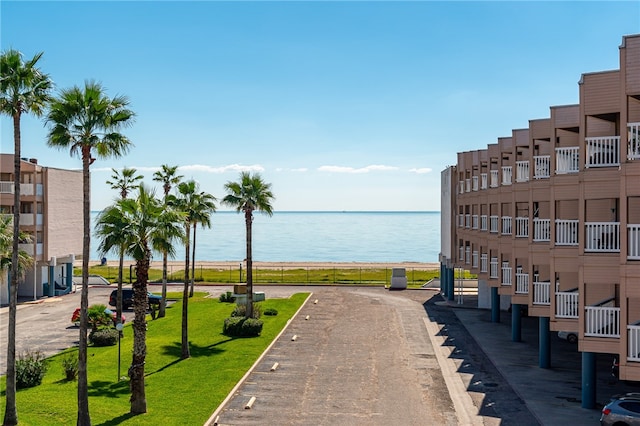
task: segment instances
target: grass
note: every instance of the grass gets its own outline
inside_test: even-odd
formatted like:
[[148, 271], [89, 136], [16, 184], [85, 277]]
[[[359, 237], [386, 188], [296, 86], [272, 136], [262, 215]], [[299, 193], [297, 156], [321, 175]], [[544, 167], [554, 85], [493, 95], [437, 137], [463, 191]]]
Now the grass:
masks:
[[[279, 312], [276, 317], [263, 316], [264, 325], [261, 337], [245, 339], [230, 338], [221, 334], [223, 320], [230, 315], [235, 305], [222, 303], [213, 298], [205, 298], [205, 293], [197, 293], [189, 301], [189, 334], [191, 358], [181, 361], [181, 301], [169, 306], [165, 318], [153, 320], [148, 317], [146, 372], [145, 384], [148, 413], [136, 416], [129, 415], [129, 394], [128, 378], [118, 381], [118, 347], [88, 347], [88, 369], [90, 413], [93, 425], [116, 425], [203, 424], [241, 378], [286, 324], [309, 294], [300, 292], [287, 299], [269, 299], [261, 303], [263, 308], [275, 308]], [[76, 347], [48, 359], [49, 368], [41, 386], [17, 391], [17, 406], [20, 425], [46, 425], [75, 424], [77, 413], [77, 382], [66, 381], [62, 367], [62, 355], [68, 352], [78, 352]], [[129, 323], [124, 329], [124, 337], [121, 342], [121, 375], [126, 377], [132, 354], [133, 332]], [[0, 411], [4, 413], [5, 377], [0, 384]], [[168, 295], [174, 299], [180, 299], [181, 292]]]

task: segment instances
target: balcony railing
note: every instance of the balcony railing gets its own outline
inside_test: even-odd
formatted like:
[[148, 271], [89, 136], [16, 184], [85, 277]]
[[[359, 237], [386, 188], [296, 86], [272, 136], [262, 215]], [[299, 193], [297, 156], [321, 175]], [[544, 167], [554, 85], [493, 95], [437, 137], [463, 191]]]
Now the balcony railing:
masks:
[[585, 138], [586, 146], [586, 161], [585, 168], [603, 167], [620, 166], [620, 160], [619, 150], [620, 142], [620, 136], [607, 136], [605, 137], [589, 137]]
[[528, 294], [529, 290], [529, 277], [527, 273], [518, 272], [517, 271], [515, 275], [516, 279], [516, 293], [521, 294]]
[[32, 256], [42, 255], [43, 253], [43, 243], [39, 243], [35, 245], [35, 254], [34, 251], [34, 244], [19, 244], [19, 249]]
[[636, 324], [627, 326], [628, 332], [628, 351], [627, 360], [631, 361], [640, 362], [640, 325]]
[[502, 169], [502, 185], [511, 185], [512, 183], [512, 166], [502, 166], [501, 171]]
[[558, 318], [578, 318], [578, 305], [579, 301], [578, 298], [579, 294], [576, 290], [571, 292], [556, 292], [556, 315], [554, 315]]
[[472, 229], [473, 229], [477, 230], [479, 227], [479, 216], [477, 215], [472, 215]]
[[495, 279], [499, 278], [498, 271], [498, 258], [496, 257], [492, 257], [490, 261], [490, 271], [489, 269], [490, 278], [495, 278]]
[[472, 268], [478, 268], [479, 264], [479, 255], [478, 251], [473, 251], [472, 254]]
[[482, 190], [487, 189], [488, 185], [488, 174], [486, 173], [481, 173], [480, 178], [481, 176], [480, 185], [480, 189]]
[[533, 222], [534, 228], [533, 241], [540, 242], [546, 241], [550, 241], [550, 219], [533, 218]]
[[458, 227], [464, 227], [465, 223], [465, 218], [464, 214], [459, 214], [458, 217]]
[[472, 176], [472, 191], [478, 191], [478, 176]]
[[470, 192], [471, 190], [471, 179], [467, 178], [466, 180], [465, 178], [465, 192]]
[[640, 123], [628, 123], [627, 127], [628, 129], [628, 149], [627, 156], [628, 160], [640, 159]]
[[465, 264], [471, 264], [471, 248], [470, 246], [466, 246], [465, 249]]
[[516, 182], [525, 182], [529, 181], [529, 170], [530, 168], [529, 161], [516, 161]]
[[490, 233], [498, 233], [499, 216], [495, 216], [493, 215], [489, 217], [490, 221], [490, 230], [489, 228]]
[[515, 220], [516, 232], [515, 234], [516, 238], [527, 238], [529, 235], [529, 218], [527, 217], [516, 217]]
[[497, 170], [490, 170], [490, 187], [493, 188], [497, 188], [499, 185], [499, 171]]
[[459, 260], [460, 262], [464, 262], [464, 258], [465, 250], [464, 246], [460, 246], [459, 249]]
[[556, 148], [556, 168], [555, 173], [560, 174], [577, 173], [579, 170], [579, 147], [569, 147], [565, 148]]
[[36, 214], [35, 217], [35, 221], [34, 218], [34, 214], [30, 213], [22, 213], [20, 216], [20, 226], [24, 226], [43, 225], [44, 221], [43, 216], [42, 214]]
[[34, 184], [31, 184], [21, 183], [20, 188], [20, 195], [23, 196], [28, 196], [35, 195], [35, 188]]
[[0, 181], [0, 193], [13, 194], [14, 192], [14, 182], [8, 181]]
[[504, 262], [503, 261], [501, 271], [502, 269], [502, 276], [501, 285], [508, 286], [512, 285], [512, 268], [513, 267], [509, 266], [509, 262]]
[[627, 259], [632, 260], [640, 260], [640, 224], [627, 224], [628, 234], [628, 248]]
[[550, 155], [544, 156], [533, 156], [534, 162], [534, 174], [533, 179], [544, 179], [550, 177]]
[[471, 215], [469, 214], [465, 214], [465, 227], [467, 228], [471, 228]]
[[620, 222], [587, 222], [585, 225], [585, 251], [590, 252], [620, 252]]
[[585, 336], [598, 337], [611, 337], [616, 338], [620, 337], [620, 307], [594, 306], [586, 306], [585, 309], [586, 313], [585, 318], [586, 322], [585, 327]]
[[502, 222], [502, 232], [501, 230], [502, 235], [511, 235], [512, 233], [512, 217], [508, 216], [502, 216], [501, 220]]
[[533, 304], [540, 305], [550, 305], [550, 282], [544, 282], [534, 281], [533, 286]]
[[555, 221], [556, 227], [555, 244], [561, 246], [574, 246], [578, 245], [578, 232], [579, 220], [566, 220], [556, 219]]
[[481, 215], [480, 218], [480, 230], [483, 231], [487, 231], [488, 229], [488, 216], [486, 215]]
[[465, 183], [464, 181], [460, 181], [459, 184], [459, 194], [464, 194], [464, 189]]
[[480, 271], [481, 273], [485, 273], [488, 272], [488, 254], [486, 253], [482, 253], [480, 256]]

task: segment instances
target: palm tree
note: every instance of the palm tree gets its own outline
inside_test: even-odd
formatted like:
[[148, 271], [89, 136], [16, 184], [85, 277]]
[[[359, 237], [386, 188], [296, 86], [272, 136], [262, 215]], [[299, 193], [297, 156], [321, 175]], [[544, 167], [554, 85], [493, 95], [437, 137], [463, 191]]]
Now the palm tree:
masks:
[[61, 91], [60, 95], [51, 104], [47, 119], [50, 128], [47, 143], [51, 147], [70, 150], [71, 155], [78, 155], [82, 158], [83, 181], [83, 235], [81, 307], [78, 360], [78, 425], [90, 425], [88, 400], [87, 363], [87, 335], [88, 281], [90, 246], [90, 165], [95, 161], [94, 154], [100, 158], [119, 157], [127, 153], [132, 143], [119, 130], [133, 123], [134, 113], [128, 108], [129, 100], [124, 96], [108, 97], [102, 85], [93, 81], [86, 81], [83, 88], [77, 86]]
[[[143, 175], [136, 174], [136, 168], [128, 168], [124, 167], [120, 173], [117, 169], [112, 169], [112, 173], [111, 180], [105, 181], [112, 189], [119, 190], [121, 199], [126, 199], [130, 190], [139, 184], [137, 182], [143, 179]], [[116, 305], [117, 314], [116, 318], [119, 323], [122, 316], [122, 289], [124, 260], [124, 253], [125, 247], [121, 246], [119, 249], [119, 259], [118, 282]]]
[[236, 209], [237, 212], [244, 212], [246, 229], [246, 246], [247, 294], [246, 317], [251, 318], [253, 314], [253, 291], [252, 268], [252, 231], [253, 211], [256, 210], [272, 216], [273, 209], [271, 204], [275, 197], [271, 191], [271, 185], [264, 182], [258, 173], [252, 175], [248, 172], [241, 172], [239, 181], [235, 182], [228, 182], [224, 185], [227, 194], [222, 201], [225, 204]]
[[105, 253], [114, 248], [125, 247], [125, 253], [135, 259], [137, 271], [137, 279], [133, 286], [134, 292], [134, 308], [135, 318], [133, 323], [134, 337], [132, 363], [129, 369], [131, 395], [130, 402], [130, 413], [135, 414], [145, 413], [147, 409], [145, 389], [146, 331], [146, 314], [148, 306], [147, 286], [152, 250], [158, 252], [167, 248], [166, 235], [180, 236], [182, 232], [181, 215], [172, 209], [166, 209], [163, 203], [154, 196], [144, 185], [140, 185], [138, 194], [135, 199], [122, 198], [100, 214], [96, 222], [96, 232], [102, 239], [98, 251]]
[[[161, 170], [155, 172], [153, 176], [154, 181], [162, 182], [163, 186], [165, 205], [167, 202], [167, 198], [171, 190], [172, 186], [180, 182], [183, 176], [176, 174], [178, 166], [161, 165]], [[162, 290], [162, 299], [158, 315], [160, 318], [165, 316], [167, 285], [168, 253], [163, 251], [163, 267]]]
[[[0, 214], [0, 272], [8, 271], [11, 270], [13, 250], [12, 251], [13, 229], [13, 220], [12, 216]], [[19, 277], [23, 277], [25, 270], [33, 264], [33, 258], [25, 251], [19, 249], [18, 258], [18, 273]], [[20, 231], [19, 240], [22, 243], [28, 242], [32, 239], [29, 234]]]
[[[0, 113], [11, 117], [13, 122], [14, 144], [14, 191], [13, 214], [12, 255], [12, 265], [19, 265], [19, 238], [20, 208], [21, 142], [21, 134], [20, 121], [23, 113], [31, 113], [38, 117], [42, 115], [50, 99], [50, 91], [53, 85], [51, 79], [36, 66], [43, 53], [38, 53], [30, 60], [24, 63], [21, 52], [10, 49], [0, 53]], [[19, 280], [19, 273], [12, 273], [9, 287], [9, 312], [7, 356], [6, 403], [3, 425], [14, 425], [18, 423], [16, 404], [15, 337], [16, 314], [17, 308], [17, 292]]]
[[216, 207], [215, 203], [216, 199], [213, 195], [203, 192], [199, 192], [194, 195], [193, 202], [194, 200], [193, 208], [191, 212], [191, 221], [193, 225], [193, 243], [191, 269], [191, 283], [189, 297], [193, 297], [194, 291], [195, 269], [196, 237], [196, 232], [197, 224], [200, 223], [202, 227], [211, 228], [211, 214], [216, 211]]

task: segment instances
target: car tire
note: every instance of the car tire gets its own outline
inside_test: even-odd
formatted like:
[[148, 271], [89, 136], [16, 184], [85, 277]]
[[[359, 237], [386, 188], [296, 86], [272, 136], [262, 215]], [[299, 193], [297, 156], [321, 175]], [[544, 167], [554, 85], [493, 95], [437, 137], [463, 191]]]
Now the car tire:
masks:
[[567, 341], [570, 343], [574, 344], [578, 342], [578, 337], [574, 334], [568, 334], [567, 337]]

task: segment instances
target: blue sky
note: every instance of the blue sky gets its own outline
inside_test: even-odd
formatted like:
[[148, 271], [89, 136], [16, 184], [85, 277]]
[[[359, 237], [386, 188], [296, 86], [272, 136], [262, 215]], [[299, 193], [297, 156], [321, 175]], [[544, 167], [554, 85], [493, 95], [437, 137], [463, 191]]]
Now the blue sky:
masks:
[[[582, 73], [618, 69], [621, 36], [640, 32], [640, 2], [419, 2], [254, 2], [180, 1], [34, 2], [1, 0], [0, 5], [0, 47], [20, 49], [27, 58], [42, 50], [41, 68], [50, 75], [59, 89], [82, 84], [87, 78], [102, 82], [110, 95], [127, 94], [137, 115], [135, 124], [124, 132], [135, 145], [124, 158], [97, 160], [92, 166], [92, 210], [103, 209], [119, 195], [105, 184], [113, 168], [136, 167], [150, 185], [152, 174], [161, 164], [178, 165], [183, 177], [197, 179], [202, 189], [222, 199], [224, 182], [237, 179], [240, 170], [258, 171], [273, 186], [275, 210], [440, 210], [440, 171], [456, 162], [456, 152], [479, 149], [518, 128], [528, 127], [528, 120], [549, 117], [549, 106], [578, 103], [578, 82]], [[40, 119], [25, 116], [22, 122], [22, 154], [50, 167], [80, 169], [81, 160], [46, 146], [46, 127]], [[13, 153], [12, 121], [3, 116], [0, 120], [0, 152]]]

